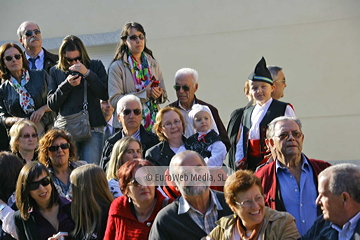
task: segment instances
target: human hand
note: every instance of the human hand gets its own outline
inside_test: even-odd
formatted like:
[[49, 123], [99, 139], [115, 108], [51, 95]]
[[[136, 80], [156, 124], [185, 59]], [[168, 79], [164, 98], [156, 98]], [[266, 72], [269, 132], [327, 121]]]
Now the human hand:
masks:
[[65, 79], [69, 82], [70, 85], [74, 87], [74, 86], [78, 86], [80, 84], [81, 80], [81, 76], [77, 75], [67, 75], [69, 76]]
[[236, 164], [236, 169], [239, 170], [245, 170], [247, 166], [247, 163], [246, 158], [244, 158], [242, 159], [234, 164]]
[[154, 99], [158, 99], [162, 94], [162, 88], [160, 87], [153, 87], [151, 90], [151, 97]]
[[78, 72], [82, 74], [83, 75], [85, 75], [87, 73], [88, 69], [78, 60], [75, 64], [69, 67], [69, 70], [76, 72]]
[[37, 123], [40, 121], [43, 116], [45, 112], [46, 111], [42, 108], [39, 108], [39, 109], [33, 112], [30, 117], [30, 121], [31, 121], [36, 124]]

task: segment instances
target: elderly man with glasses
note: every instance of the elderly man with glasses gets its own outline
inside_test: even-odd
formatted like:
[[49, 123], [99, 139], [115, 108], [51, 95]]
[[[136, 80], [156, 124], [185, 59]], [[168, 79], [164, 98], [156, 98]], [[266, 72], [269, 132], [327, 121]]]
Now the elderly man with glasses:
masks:
[[155, 145], [159, 142], [158, 137], [153, 133], [148, 131], [141, 125], [142, 117], [142, 105], [138, 97], [130, 94], [123, 97], [118, 101], [117, 106], [117, 114], [118, 120], [122, 126], [119, 131], [114, 134], [108, 138], [105, 142], [100, 162], [100, 166], [105, 170], [110, 159], [111, 154], [114, 144], [119, 140], [127, 136], [131, 136], [135, 138], [141, 142], [143, 151], [143, 155], [150, 148]]
[[216, 123], [217, 129], [218, 127], [220, 137], [222, 141], [225, 145], [228, 151], [230, 148], [230, 141], [225, 128], [221, 119], [218, 112], [217, 108], [207, 103], [196, 98], [195, 93], [198, 88], [198, 82], [199, 76], [197, 71], [193, 69], [189, 68], [183, 68], [178, 70], [175, 74], [175, 83], [174, 87], [178, 100], [170, 104], [168, 106], [179, 108], [181, 111], [185, 119], [185, 122], [188, 123], [185, 130], [185, 137], [189, 137], [195, 133], [194, 127], [190, 122], [188, 114], [191, 110], [194, 104], [198, 104], [205, 105], [209, 107]]
[[29, 21], [25, 21], [18, 27], [17, 34], [19, 38], [19, 42], [21, 43], [25, 50], [25, 54], [29, 64], [30, 69], [44, 69], [48, 74], [51, 67], [55, 65], [59, 59], [57, 55], [51, 53], [42, 48], [42, 41], [41, 32], [39, 27], [36, 23]]
[[292, 117], [283, 117], [276, 118], [268, 125], [266, 142], [274, 148], [277, 157], [276, 160], [266, 165], [258, 170], [255, 175], [260, 178], [266, 195], [265, 202], [267, 206], [279, 211], [286, 211], [293, 215], [296, 220], [296, 225], [301, 235], [305, 234], [313, 224], [318, 215], [320, 215], [320, 209], [316, 207], [315, 200], [318, 194], [317, 189], [317, 176], [321, 171], [330, 166], [330, 164], [324, 161], [307, 158], [302, 152], [302, 148], [304, 137], [301, 128], [302, 126], [300, 120]]

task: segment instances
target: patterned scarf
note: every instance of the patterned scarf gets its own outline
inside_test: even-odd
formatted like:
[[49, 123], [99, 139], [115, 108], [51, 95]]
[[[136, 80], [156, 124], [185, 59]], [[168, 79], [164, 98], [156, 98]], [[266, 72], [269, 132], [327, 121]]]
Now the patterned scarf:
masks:
[[[148, 61], [144, 53], [141, 54], [141, 63], [137, 62], [130, 52], [128, 52], [128, 60], [130, 64], [131, 68], [131, 72], [135, 83], [136, 91], [138, 92], [142, 90], [151, 83], [152, 79], [152, 75]], [[158, 111], [158, 105], [153, 98], [150, 98], [149, 101], [145, 102], [142, 107], [143, 107], [142, 113], [143, 117], [142, 124], [146, 130], [151, 131], [156, 119], [156, 115]]]
[[27, 114], [31, 113], [35, 111], [35, 106], [33, 98], [31, 96], [24, 86], [28, 83], [30, 79], [28, 70], [24, 70], [21, 79], [20, 83], [13, 77], [10, 78], [9, 82], [10, 84], [15, 90], [19, 95], [19, 99], [20, 105], [24, 112]]

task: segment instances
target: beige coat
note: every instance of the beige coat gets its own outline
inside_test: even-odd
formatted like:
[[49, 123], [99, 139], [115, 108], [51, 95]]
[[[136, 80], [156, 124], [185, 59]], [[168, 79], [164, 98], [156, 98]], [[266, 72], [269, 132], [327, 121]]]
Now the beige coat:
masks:
[[[298, 239], [300, 236], [296, 227], [295, 220], [289, 213], [285, 212], [281, 212], [265, 207], [265, 212], [263, 224], [260, 230], [260, 235], [262, 240], [287, 240]], [[236, 226], [236, 218], [232, 214], [231, 216], [223, 217], [215, 223], [218, 225], [210, 232], [209, 236], [216, 240], [230, 240], [233, 232], [233, 227]]]

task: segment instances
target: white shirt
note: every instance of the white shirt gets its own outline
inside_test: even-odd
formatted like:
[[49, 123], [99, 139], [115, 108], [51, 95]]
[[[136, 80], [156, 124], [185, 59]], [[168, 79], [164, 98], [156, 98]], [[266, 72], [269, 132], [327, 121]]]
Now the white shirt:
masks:
[[[40, 58], [35, 61], [36, 69], [43, 69], [44, 63], [44, 51], [42, 48], [40, 52], [37, 56], [40, 56], [38, 57]], [[30, 69], [32, 68], [32, 64], [29, 60], [30, 56], [25, 52], [26, 58], [28, 60], [29, 68]], [[36, 56], [35, 57], [36, 59]]]
[[[184, 119], [185, 124], [186, 122], [186, 127], [185, 129], [184, 136], [187, 138], [196, 133], [194, 126], [188, 115], [188, 114], [192, 109], [187, 110], [183, 107], [182, 107], [180, 102], [179, 101], [179, 106], [181, 112], [182, 112]], [[195, 103], [195, 98], [192, 105], [192, 107]]]

